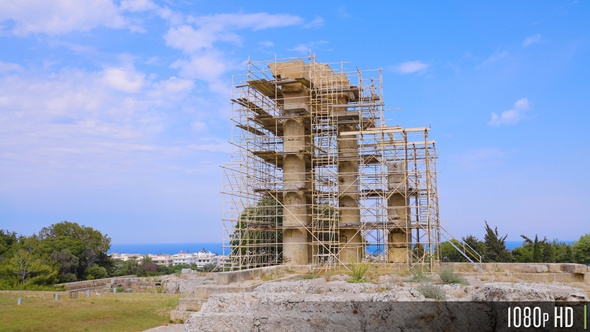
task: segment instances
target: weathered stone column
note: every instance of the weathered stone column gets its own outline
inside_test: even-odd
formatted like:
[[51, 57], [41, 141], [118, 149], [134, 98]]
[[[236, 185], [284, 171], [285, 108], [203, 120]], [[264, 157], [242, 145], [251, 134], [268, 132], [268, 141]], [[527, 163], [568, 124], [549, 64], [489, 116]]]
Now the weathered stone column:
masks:
[[395, 263], [406, 263], [408, 260], [408, 255], [410, 236], [408, 227], [409, 225], [409, 216], [406, 195], [406, 173], [403, 162], [391, 162], [387, 164], [388, 168], [388, 217], [390, 224], [393, 223], [395, 226], [389, 228], [388, 241], [388, 261]]
[[[340, 260], [344, 263], [355, 263], [361, 261], [364, 251], [360, 229], [360, 212], [358, 200], [359, 196], [358, 171], [359, 173], [358, 150], [358, 140], [356, 136], [345, 136], [345, 138], [339, 135], [338, 142], [338, 165], [340, 225]], [[339, 132], [350, 131], [357, 130], [355, 125], [339, 125]]]
[[[308, 115], [309, 101], [309, 89], [300, 82], [290, 82], [282, 85], [281, 91], [283, 98], [279, 101], [282, 103], [283, 131], [283, 189], [284, 193], [283, 206], [283, 260], [286, 265], [302, 265], [309, 264], [311, 260], [310, 232], [306, 229], [310, 226], [311, 218], [308, 212], [310, 183], [308, 179], [310, 171], [309, 165], [310, 133]], [[307, 67], [303, 61], [275, 63], [268, 65], [277, 80], [277, 84], [281, 84], [280, 80], [298, 79], [307, 77]]]

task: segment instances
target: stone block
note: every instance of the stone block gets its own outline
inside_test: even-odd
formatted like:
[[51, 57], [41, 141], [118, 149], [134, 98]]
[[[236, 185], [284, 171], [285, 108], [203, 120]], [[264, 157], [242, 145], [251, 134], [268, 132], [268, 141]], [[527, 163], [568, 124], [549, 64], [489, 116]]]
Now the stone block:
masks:
[[188, 298], [183, 298], [179, 299], [179, 303], [178, 308], [179, 311], [198, 311], [200, 310], [202, 305], [206, 300], [206, 299], [190, 297]]
[[584, 265], [580, 264], [563, 264], [563, 266], [564, 272], [571, 273], [577, 273], [581, 274], [589, 272], [588, 271], [588, 267]]
[[563, 272], [562, 265], [561, 263], [550, 263], [546, 265], [548, 266], [547, 267], [549, 271], [549, 272], [556, 273], [558, 273]]
[[172, 310], [170, 313], [170, 319], [171, 321], [176, 323], [185, 322], [189, 319], [190, 315], [194, 312], [190, 312], [178, 310]]
[[520, 272], [527, 273], [541, 273], [548, 272], [549, 270], [546, 264], [524, 264], [519, 266], [519, 268]]

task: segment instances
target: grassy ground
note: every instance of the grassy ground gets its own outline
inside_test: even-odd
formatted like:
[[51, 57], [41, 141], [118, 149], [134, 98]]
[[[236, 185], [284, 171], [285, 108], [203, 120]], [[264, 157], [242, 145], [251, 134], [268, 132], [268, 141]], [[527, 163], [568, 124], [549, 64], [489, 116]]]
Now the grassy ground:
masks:
[[[142, 331], [154, 327], [164, 325], [169, 322], [169, 312], [177, 306], [180, 295], [176, 294], [114, 293], [104, 293], [99, 297], [93, 291], [90, 297], [86, 297], [86, 292], [80, 292], [77, 299], [70, 299], [68, 293], [61, 292], [59, 301], [54, 300], [54, 292], [14, 291], [0, 292], [0, 331]], [[22, 298], [22, 305], [17, 305], [17, 298]]]

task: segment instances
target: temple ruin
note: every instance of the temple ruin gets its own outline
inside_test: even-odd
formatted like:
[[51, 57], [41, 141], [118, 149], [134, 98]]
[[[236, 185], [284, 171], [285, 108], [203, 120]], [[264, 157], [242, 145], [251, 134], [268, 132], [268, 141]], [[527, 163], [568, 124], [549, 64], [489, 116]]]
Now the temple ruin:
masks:
[[346, 63], [321, 63], [311, 56], [304, 58], [249, 62], [246, 74], [234, 76], [232, 102], [232, 120], [235, 124], [231, 142], [234, 149], [231, 162], [224, 166], [224, 206], [223, 217], [225, 249], [229, 250], [232, 269], [242, 269], [275, 265], [310, 265], [322, 269], [366, 261], [413, 266], [417, 264], [432, 266], [440, 261], [435, 248], [440, 241], [435, 142], [429, 139], [429, 128], [407, 128], [385, 124], [382, 78], [382, 70], [360, 70]]

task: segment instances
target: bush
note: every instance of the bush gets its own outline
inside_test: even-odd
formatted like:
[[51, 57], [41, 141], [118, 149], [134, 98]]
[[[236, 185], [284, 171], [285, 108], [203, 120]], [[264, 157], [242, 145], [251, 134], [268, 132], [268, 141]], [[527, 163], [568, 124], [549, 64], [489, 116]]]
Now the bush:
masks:
[[71, 273], [66, 273], [68, 274], [60, 274], [58, 277], [59, 282], [62, 283], [73, 282], [77, 281], [77, 278], [75, 274]]
[[430, 281], [430, 278], [421, 271], [414, 273], [410, 279], [408, 280], [411, 282], [421, 282]]
[[217, 269], [217, 265], [213, 264], [206, 264], [202, 267], [202, 271], [205, 272], [211, 272]]
[[105, 268], [98, 265], [92, 265], [91, 267], [86, 270], [86, 280], [90, 280], [106, 278], [108, 276], [107, 272]]
[[420, 285], [417, 289], [424, 297], [439, 300], [445, 300], [446, 296], [444, 290], [437, 286], [430, 284], [426, 284], [424, 285]]
[[158, 267], [156, 264], [150, 261], [151, 262], [145, 262], [139, 265], [138, 265], [137, 269], [136, 274], [141, 277], [157, 275]]
[[351, 267], [351, 271], [347, 274], [351, 277], [347, 280], [350, 283], [362, 283], [367, 281], [365, 275], [368, 270], [370, 266], [367, 262], [362, 264], [352, 264]]
[[468, 283], [464, 278], [453, 271], [452, 269], [445, 267], [446, 268], [442, 268], [437, 272], [440, 277], [443, 283], [447, 283], [448, 284], [452, 283], [463, 284], [468, 284]]

